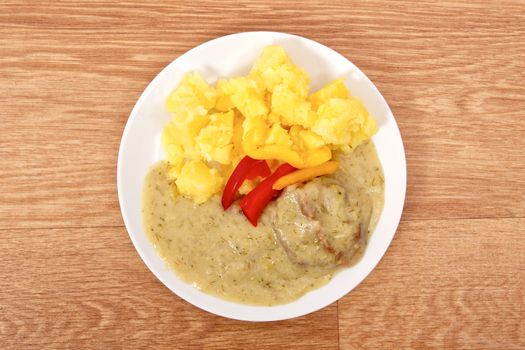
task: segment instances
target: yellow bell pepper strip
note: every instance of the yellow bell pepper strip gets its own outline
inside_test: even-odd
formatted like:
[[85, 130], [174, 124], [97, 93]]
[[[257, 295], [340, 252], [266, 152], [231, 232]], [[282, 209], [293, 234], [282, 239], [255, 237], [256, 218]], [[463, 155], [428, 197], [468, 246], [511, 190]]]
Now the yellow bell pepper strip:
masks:
[[278, 145], [268, 145], [258, 146], [248, 143], [244, 143], [243, 146], [245, 153], [252, 158], [262, 160], [275, 159], [289, 164], [299, 169], [309, 167], [317, 166], [331, 159], [332, 155], [330, 149], [325, 146], [317, 149], [311, 152], [306, 156], [304, 156], [289, 147]]
[[247, 154], [251, 157], [255, 159], [276, 159], [290, 164], [295, 167], [299, 167], [304, 162], [301, 158], [298, 153], [290, 149], [290, 148], [277, 145], [267, 145], [260, 147], [246, 147], [245, 150]]
[[319, 176], [331, 174], [335, 172], [339, 166], [339, 162], [335, 161], [329, 161], [320, 165], [312, 167], [301, 169], [293, 172], [280, 178], [273, 184], [272, 189], [277, 190], [281, 190], [285, 187], [293, 184], [305, 182]]
[[332, 158], [332, 154], [330, 148], [326, 146], [324, 146], [311, 151], [306, 155], [304, 163], [302, 167], [297, 167], [301, 169], [313, 167], [321, 165], [328, 161]]

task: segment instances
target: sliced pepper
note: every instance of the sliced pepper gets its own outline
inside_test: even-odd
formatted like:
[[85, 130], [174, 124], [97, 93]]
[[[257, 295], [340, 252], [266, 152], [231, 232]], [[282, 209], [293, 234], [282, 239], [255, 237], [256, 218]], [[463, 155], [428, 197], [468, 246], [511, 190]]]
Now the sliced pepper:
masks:
[[326, 175], [334, 173], [337, 169], [340, 164], [336, 161], [329, 161], [320, 165], [312, 167], [301, 169], [293, 172], [280, 178], [273, 184], [272, 188], [275, 190], [281, 190], [285, 187], [290, 185], [307, 181], [319, 176]]
[[255, 159], [276, 159], [288, 163], [297, 168], [302, 168], [316, 166], [328, 161], [332, 156], [330, 149], [326, 145], [315, 150], [311, 151], [305, 156], [290, 148], [279, 145], [265, 145], [258, 147], [257, 146], [245, 143], [243, 144], [245, 152], [251, 157]]
[[272, 187], [275, 182], [280, 178], [296, 170], [294, 167], [286, 163], [279, 166], [273, 174], [268, 177], [244, 197], [240, 200], [240, 206], [244, 214], [252, 224], [253, 226], [257, 226], [258, 220], [264, 209], [272, 199], [276, 197], [280, 194], [281, 190], [274, 190]]
[[303, 161], [298, 153], [287, 147], [282, 146], [278, 145], [266, 145], [258, 147], [251, 145], [245, 145], [244, 148], [245, 152], [253, 158], [258, 159], [277, 159], [285, 162], [291, 164], [296, 167], [300, 167], [302, 165]]
[[332, 158], [332, 154], [330, 148], [327, 146], [323, 146], [315, 150], [311, 151], [305, 156], [305, 160], [302, 167], [299, 168], [305, 168], [314, 167], [322, 164], [328, 161]]
[[222, 205], [225, 210], [229, 208], [235, 199], [238, 190], [246, 179], [251, 180], [257, 178], [258, 176], [265, 177], [270, 175], [271, 171], [266, 161], [264, 160], [257, 160], [247, 156], [245, 156], [236, 167], [228, 180], [223, 192], [222, 199]]

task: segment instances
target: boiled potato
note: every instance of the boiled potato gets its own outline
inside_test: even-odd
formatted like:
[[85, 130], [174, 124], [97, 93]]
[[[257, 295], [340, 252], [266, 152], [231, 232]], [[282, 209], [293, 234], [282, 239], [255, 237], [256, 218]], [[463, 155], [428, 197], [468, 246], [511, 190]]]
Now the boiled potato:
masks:
[[[350, 94], [342, 79], [336, 79], [309, 96], [309, 78], [303, 69], [294, 64], [284, 49], [280, 46], [270, 45], [264, 49], [247, 76], [218, 80], [215, 86], [211, 86], [197, 72], [186, 74], [175, 90], [166, 98], [166, 108], [172, 115], [172, 119], [163, 130], [162, 143], [169, 166], [168, 175], [179, 193], [201, 203], [221, 191], [224, 183], [240, 160], [246, 155], [270, 161], [274, 167], [283, 162], [289, 163], [295, 167], [302, 168], [319, 165], [331, 159], [333, 150], [350, 151], [369, 138], [377, 131], [377, 125], [360, 100]], [[258, 184], [253, 180], [241, 187], [244, 194]]]

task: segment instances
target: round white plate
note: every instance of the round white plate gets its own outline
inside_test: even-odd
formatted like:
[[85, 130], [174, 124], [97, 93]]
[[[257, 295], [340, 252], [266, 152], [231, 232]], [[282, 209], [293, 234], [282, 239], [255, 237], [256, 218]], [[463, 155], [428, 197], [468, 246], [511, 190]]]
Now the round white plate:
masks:
[[[163, 69], [147, 87], [133, 109], [125, 128], [119, 149], [117, 176], [119, 201], [126, 228], [134, 245], [144, 262], [160, 281], [176, 294], [197, 307], [218, 315], [239, 320], [260, 321], [282, 320], [307, 314], [333, 303], [356, 287], [373, 269], [386, 251], [394, 235], [402, 213], [406, 187], [406, 162], [402, 140], [395, 120], [384, 98], [366, 75], [347, 59], [335, 51], [312, 40], [289, 34], [273, 32], [245, 32], [215, 39], [192, 49], [176, 59]], [[263, 48], [271, 43], [283, 46], [295, 63], [304, 68], [311, 78], [311, 91], [315, 91], [333, 79], [343, 77], [352, 94], [361, 98], [378, 123], [379, 131], [373, 138], [385, 174], [385, 194], [384, 209], [362, 260], [357, 264], [340, 272], [326, 285], [305, 295], [292, 303], [271, 307], [250, 306], [226, 301], [204, 293], [179, 279], [173, 271], [168, 268], [147, 239], [143, 230], [141, 210], [141, 198], [143, 182], [149, 167], [164, 157], [160, 143], [160, 133], [170, 116], [164, 107], [164, 100], [175, 87], [186, 72], [196, 71], [202, 74], [209, 83], [214, 83], [218, 78], [245, 75]]]

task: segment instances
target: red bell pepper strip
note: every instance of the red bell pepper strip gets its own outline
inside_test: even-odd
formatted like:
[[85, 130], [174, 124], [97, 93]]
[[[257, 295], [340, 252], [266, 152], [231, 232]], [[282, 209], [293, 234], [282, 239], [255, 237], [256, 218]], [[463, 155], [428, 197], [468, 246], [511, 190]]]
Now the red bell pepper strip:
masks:
[[271, 174], [271, 170], [269, 166], [268, 165], [266, 160], [255, 160], [255, 161], [252, 167], [248, 171], [246, 175], [246, 180], [253, 180], [257, 178], [257, 177], [261, 177], [265, 178]]
[[240, 200], [240, 206], [244, 214], [252, 224], [253, 226], [257, 226], [258, 220], [264, 209], [272, 199], [278, 196], [281, 192], [281, 190], [276, 190], [272, 189], [273, 184], [281, 177], [286, 175], [298, 169], [287, 163], [286, 163], [279, 166], [275, 172], [264, 180], [256, 187]]
[[246, 179], [254, 179], [259, 176], [265, 177], [270, 175], [271, 171], [266, 161], [264, 160], [256, 160], [248, 156], [245, 156], [236, 167], [228, 180], [223, 192], [222, 199], [222, 205], [225, 210], [229, 208], [235, 199], [238, 190]]

